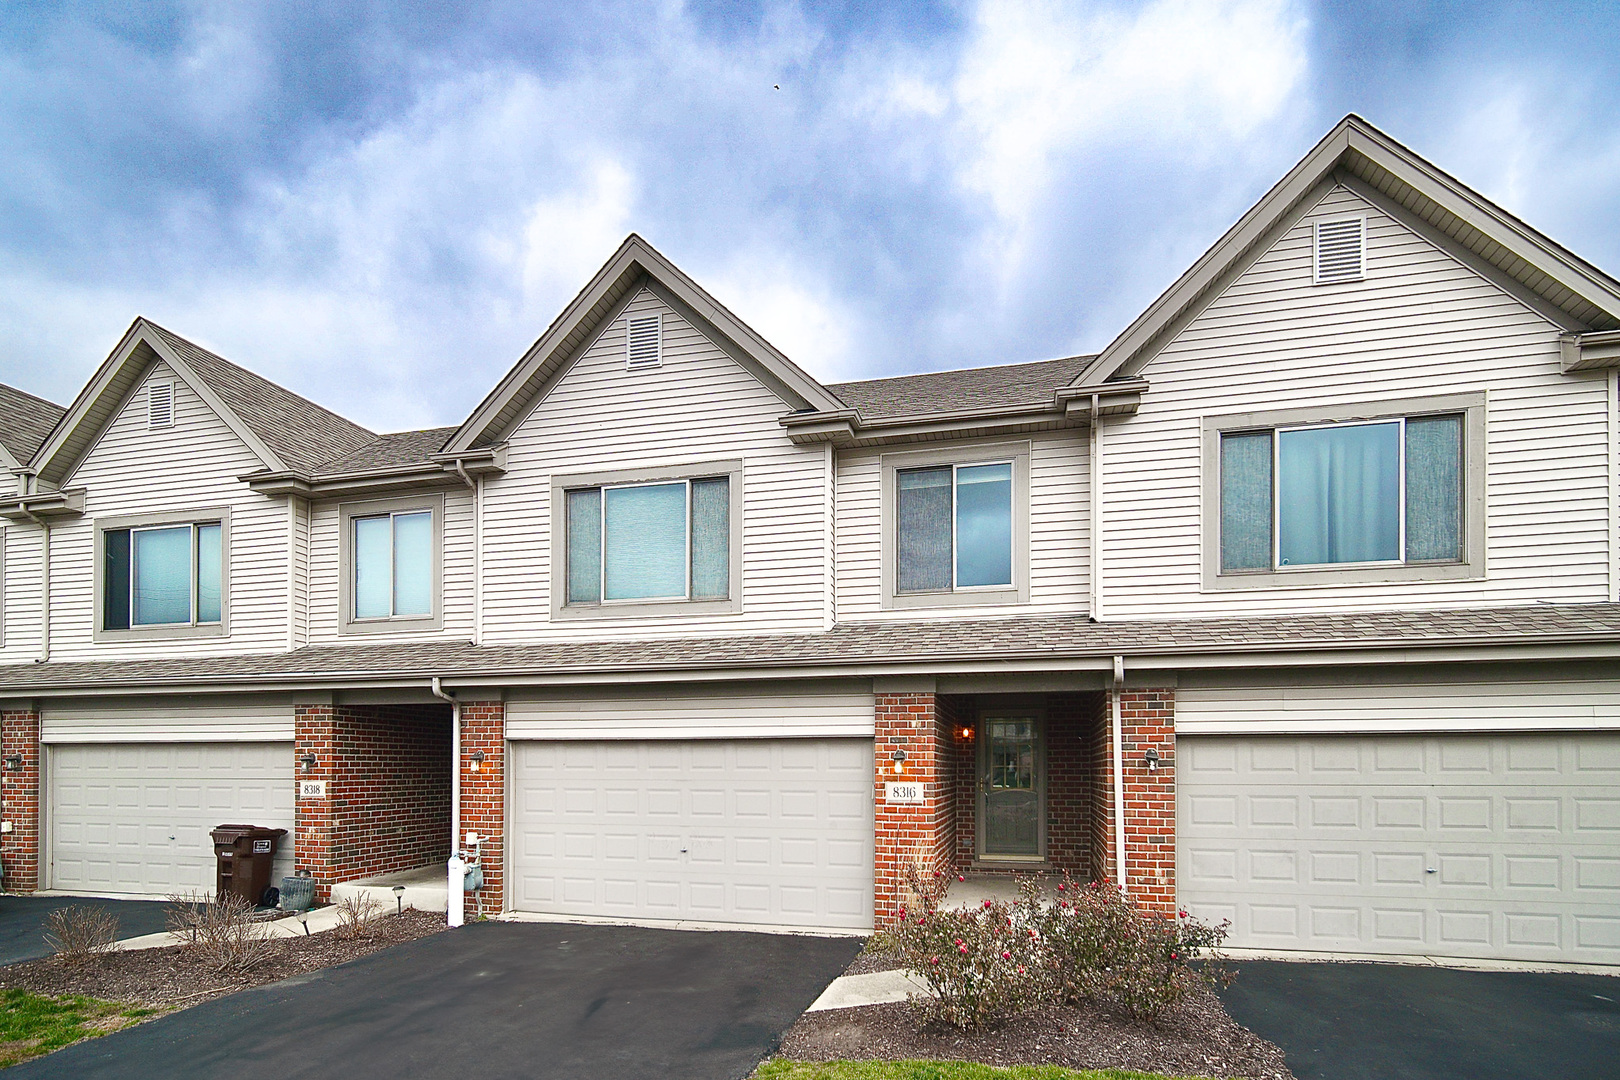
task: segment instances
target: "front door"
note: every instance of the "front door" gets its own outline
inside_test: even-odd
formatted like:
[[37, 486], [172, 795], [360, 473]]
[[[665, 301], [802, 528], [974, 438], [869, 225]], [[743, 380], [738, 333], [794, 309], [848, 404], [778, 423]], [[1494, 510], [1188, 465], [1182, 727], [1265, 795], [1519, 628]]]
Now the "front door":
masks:
[[980, 854], [987, 858], [1008, 857], [1039, 858], [1043, 853], [1040, 807], [1045, 763], [1037, 718], [1026, 716], [985, 716], [981, 722], [980, 820], [983, 824]]

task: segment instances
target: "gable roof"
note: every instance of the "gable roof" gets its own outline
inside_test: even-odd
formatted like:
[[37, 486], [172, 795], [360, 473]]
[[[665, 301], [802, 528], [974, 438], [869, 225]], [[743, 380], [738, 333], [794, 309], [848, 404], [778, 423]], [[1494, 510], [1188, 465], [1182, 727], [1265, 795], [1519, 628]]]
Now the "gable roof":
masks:
[[453, 426], [383, 434], [347, 453], [324, 462], [313, 472], [316, 477], [334, 476], [401, 466], [433, 464], [432, 458], [458, 429]]
[[348, 453], [376, 438], [376, 434], [141, 317], [137, 318], [67, 411], [66, 416], [39, 450], [31, 466], [47, 484], [63, 483], [154, 362], [162, 360], [205, 401], [269, 469], [314, 470], [321, 462]]
[[826, 387], [866, 419], [959, 412], [963, 410], [1017, 406], [1051, 406], [1055, 391], [1069, 385], [1094, 357], [1078, 356], [1035, 362], [953, 370], [833, 384]]
[[5, 384], [0, 384], [0, 448], [18, 465], [28, 463], [66, 412], [63, 407]]
[[1620, 329], [1620, 282], [1409, 150], [1358, 116], [1348, 114], [1307, 155], [1106, 348], [1072, 385], [1094, 387], [1118, 376], [1135, 374], [1193, 317], [1202, 310], [1332, 186], [1343, 184], [1382, 208], [1505, 287], [1565, 330], [1578, 332]]
[[500, 441], [575, 357], [642, 287], [650, 289], [708, 336], [731, 357], [795, 409], [840, 409], [841, 402], [639, 236], [633, 232], [470, 416], [444, 448], [450, 455]]

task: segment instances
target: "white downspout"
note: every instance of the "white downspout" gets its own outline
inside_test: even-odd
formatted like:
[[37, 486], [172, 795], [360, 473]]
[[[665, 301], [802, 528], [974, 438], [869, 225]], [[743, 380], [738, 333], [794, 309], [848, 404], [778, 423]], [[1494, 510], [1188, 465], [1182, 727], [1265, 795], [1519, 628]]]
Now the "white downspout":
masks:
[[443, 691], [441, 678], [436, 676], [431, 679], [430, 689], [435, 696], [452, 704], [452, 773], [450, 827], [452, 844], [447, 867], [447, 922], [452, 928], [464, 923], [464, 911], [466, 863], [460, 856], [460, 800], [461, 706], [455, 695]]
[[1089, 473], [1090, 528], [1089, 561], [1090, 594], [1089, 603], [1091, 622], [1101, 622], [1104, 616], [1103, 567], [1102, 552], [1103, 542], [1102, 461], [1104, 444], [1099, 396], [1095, 394], [1091, 397]]
[[1124, 813], [1125, 803], [1123, 788], [1122, 708], [1121, 697], [1125, 680], [1125, 657], [1117, 654], [1114, 658], [1114, 675], [1110, 701], [1111, 706], [1112, 764], [1114, 804], [1116, 858], [1116, 880], [1122, 892], [1127, 890], [1127, 865], [1125, 847], [1126, 834]]

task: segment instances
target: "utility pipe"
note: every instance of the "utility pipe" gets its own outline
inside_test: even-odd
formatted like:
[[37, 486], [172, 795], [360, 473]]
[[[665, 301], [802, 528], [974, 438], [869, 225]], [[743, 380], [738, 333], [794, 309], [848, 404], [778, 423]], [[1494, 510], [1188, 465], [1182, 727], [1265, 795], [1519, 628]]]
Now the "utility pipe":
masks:
[[441, 677], [431, 677], [430, 691], [435, 696], [452, 704], [452, 776], [450, 826], [452, 845], [447, 867], [447, 922], [450, 927], [463, 925], [466, 863], [460, 856], [460, 805], [461, 707], [458, 699], [454, 695], [443, 690]]
[[1124, 813], [1125, 805], [1123, 782], [1123, 735], [1121, 695], [1124, 687], [1125, 675], [1125, 657], [1117, 654], [1114, 658], [1113, 688], [1110, 694], [1111, 712], [1111, 730], [1113, 747], [1112, 764], [1114, 796], [1115, 839], [1116, 849], [1116, 880], [1123, 893], [1127, 887], [1127, 867], [1125, 847], [1126, 834]]

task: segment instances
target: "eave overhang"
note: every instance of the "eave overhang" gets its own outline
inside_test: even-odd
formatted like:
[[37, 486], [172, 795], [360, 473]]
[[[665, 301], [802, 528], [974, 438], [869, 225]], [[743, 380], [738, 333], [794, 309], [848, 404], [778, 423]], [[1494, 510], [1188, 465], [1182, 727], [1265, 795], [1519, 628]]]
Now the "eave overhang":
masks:
[[855, 409], [799, 412], [787, 415], [780, 420], [791, 441], [804, 445], [830, 442], [837, 448], [874, 446], [945, 439], [993, 436], [1089, 425], [1098, 416], [1136, 413], [1148, 384], [1140, 378], [1084, 388], [1065, 387], [1055, 391], [1051, 401], [961, 410], [941, 413], [865, 418]]
[[1580, 334], [1566, 334], [1561, 337], [1561, 365], [1563, 373], [1620, 368], [1620, 330], [1607, 330]]
[[13, 495], [0, 497], [0, 517], [19, 522], [33, 522], [66, 519], [81, 516], [84, 511], [86, 488], [78, 488], [25, 495]]
[[432, 490], [471, 485], [475, 477], [504, 474], [506, 468], [507, 446], [503, 445], [453, 453], [431, 455], [429, 462], [335, 474], [310, 474], [288, 471], [250, 473], [239, 478], [256, 491], [269, 496], [293, 495], [316, 499], [380, 496], [419, 490]]

